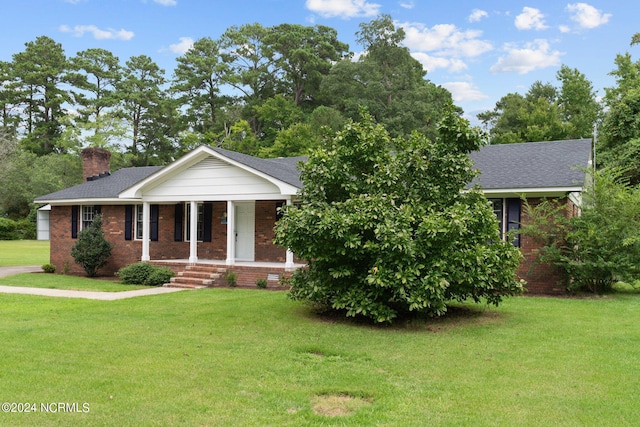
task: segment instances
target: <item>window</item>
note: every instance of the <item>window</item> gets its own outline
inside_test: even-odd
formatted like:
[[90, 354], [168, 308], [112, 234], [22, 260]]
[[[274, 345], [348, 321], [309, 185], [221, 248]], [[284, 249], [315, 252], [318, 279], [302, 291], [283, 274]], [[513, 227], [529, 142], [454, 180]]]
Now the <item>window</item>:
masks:
[[81, 229], [84, 229], [90, 226], [92, 223], [96, 214], [96, 210], [94, 206], [82, 206], [81, 225]]
[[520, 207], [521, 201], [517, 198], [502, 198], [500, 199], [489, 199], [489, 202], [492, 204], [493, 210], [498, 220], [502, 239], [506, 240], [511, 233], [512, 242], [516, 247], [520, 247], [520, 239], [519, 234], [516, 233], [520, 226]]
[[[197, 203], [197, 241], [204, 241], [204, 207], [203, 203]], [[192, 204], [188, 203], [184, 205], [186, 206], [185, 215], [185, 240], [190, 242], [190, 235], [191, 229], [190, 225], [191, 205]]]
[[143, 236], [143, 204], [138, 204], [140, 205], [136, 205], [136, 209], [135, 234], [135, 239], [138, 240], [142, 240]]

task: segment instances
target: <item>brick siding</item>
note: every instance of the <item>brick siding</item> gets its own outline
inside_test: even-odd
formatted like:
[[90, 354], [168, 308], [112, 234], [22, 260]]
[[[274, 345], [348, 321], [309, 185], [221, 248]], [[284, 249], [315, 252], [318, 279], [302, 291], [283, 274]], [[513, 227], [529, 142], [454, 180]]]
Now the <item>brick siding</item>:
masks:
[[[542, 246], [533, 240], [530, 236], [520, 235], [521, 248], [524, 258], [521, 262], [517, 272], [517, 276], [527, 281], [526, 289], [528, 294], [552, 295], [562, 294], [566, 294], [566, 281], [562, 271], [552, 265], [537, 263], [537, 253]], [[566, 208], [567, 215], [575, 215], [576, 209], [572, 202], [566, 197], [558, 202], [566, 204]], [[521, 224], [528, 224], [530, 220], [524, 207], [524, 203], [521, 206]], [[540, 203], [543, 200], [539, 198], [532, 198], [527, 201], [532, 207]]]
[[[123, 227], [125, 215], [125, 206], [106, 205], [101, 208], [105, 236], [114, 246], [108, 264], [97, 273], [101, 275], [111, 275], [124, 266], [140, 260], [142, 249], [141, 240], [125, 240]], [[527, 294], [565, 294], [565, 286], [561, 272], [552, 266], [536, 263], [536, 251], [541, 247], [528, 236], [521, 236], [521, 250], [524, 256], [517, 273], [519, 277], [527, 281]], [[71, 238], [71, 206], [53, 206], [50, 215], [50, 227], [51, 249], [50, 262], [56, 266], [58, 271], [63, 271], [66, 263], [70, 273], [83, 274], [83, 270], [71, 257], [70, 252], [77, 239]], [[275, 236], [273, 228], [276, 220], [277, 201], [257, 201], [255, 207], [255, 261], [260, 262], [275, 262], [284, 263], [286, 258], [286, 250], [274, 244], [273, 240]], [[150, 241], [150, 256], [152, 260], [188, 259], [189, 255], [189, 242], [174, 242], [175, 204], [159, 206], [159, 218], [158, 241]], [[222, 224], [221, 218], [226, 211], [226, 202], [214, 202], [212, 212], [212, 242], [198, 242], [198, 259], [226, 260], [226, 224]], [[268, 274], [284, 274], [284, 269], [233, 266], [232, 271], [238, 272], [238, 281], [240, 286], [254, 286], [257, 278], [266, 278]], [[575, 212], [575, 208], [570, 201], [566, 200], [568, 214]], [[521, 221], [525, 224], [530, 220], [522, 208]], [[540, 199], [530, 199], [530, 204], [537, 204]]]
[[[142, 242], [138, 240], [125, 240], [123, 227], [125, 216], [125, 205], [103, 205], [100, 210], [103, 217], [103, 229], [106, 239], [114, 245], [108, 264], [97, 272], [101, 275], [111, 275], [122, 267], [140, 260], [142, 252]], [[81, 274], [85, 271], [71, 257], [71, 249], [78, 239], [71, 238], [71, 206], [53, 206], [50, 215], [50, 238], [51, 242], [50, 262], [56, 266], [58, 271], [63, 271], [65, 264], [69, 266], [69, 273]], [[276, 201], [256, 201], [255, 238], [255, 260], [263, 262], [285, 262], [286, 250], [273, 244], [276, 207]], [[150, 258], [157, 260], [184, 259], [189, 258], [189, 242], [174, 240], [175, 214], [175, 204], [159, 205], [158, 241], [151, 241], [149, 245]], [[226, 202], [213, 202], [212, 213], [212, 242], [198, 242], [198, 259], [226, 260], [227, 225], [222, 223], [222, 218], [226, 211]]]

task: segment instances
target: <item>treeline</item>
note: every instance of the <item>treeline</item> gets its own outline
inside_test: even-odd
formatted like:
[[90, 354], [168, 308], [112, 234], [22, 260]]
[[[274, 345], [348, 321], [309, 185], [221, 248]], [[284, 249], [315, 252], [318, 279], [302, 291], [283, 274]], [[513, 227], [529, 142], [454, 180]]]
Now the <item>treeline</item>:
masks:
[[400, 43], [404, 38], [403, 30], [395, 27], [390, 16], [382, 16], [369, 23], [361, 24], [358, 41], [367, 53], [356, 61], [352, 60], [348, 45], [338, 40], [336, 30], [330, 27], [283, 24], [272, 27], [252, 24], [228, 28], [219, 39], [203, 38], [179, 58], [170, 79], [149, 56], [133, 56], [124, 62], [107, 50], [92, 47], [68, 58], [61, 45], [45, 35], [27, 43], [24, 51], [13, 55], [13, 62], [0, 62], [0, 124], [5, 138], [20, 140], [21, 148], [40, 155], [73, 151], [82, 146], [112, 147], [126, 154], [126, 163], [133, 165], [164, 164], [197, 145], [204, 143], [261, 156], [295, 155], [318, 143], [323, 135], [323, 129], [338, 130], [348, 118], [357, 118], [359, 108], [364, 106], [395, 135], [408, 134], [412, 129], [430, 133], [444, 105], [452, 101], [449, 92], [429, 82], [421, 66]]
[[[590, 81], [579, 71], [563, 65], [556, 74], [558, 85], [538, 81], [533, 83], [525, 94], [510, 93], [502, 97], [492, 110], [486, 111], [477, 116], [488, 132], [488, 140], [491, 144], [590, 138], [596, 139], [594, 159], [597, 170], [607, 169], [627, 184], [640, 184], [640, 149], [640, 60], [633, 61], [630, 53], [616, 55], [613, 70], [608, 74], [615, 78], [615, 85], [604, 89], [603, 97], [595, 92]], [[631, 37], [631, 48], [640, 44], [640, 32]]]
[[318, 146], [326, 135], [341, 128], [348, 119], [357, 119], [363, 106], [395, 136], [406, 135], [415, 129], [432, 136], [445, 105], [452, 103], [451, 95], [447, 90], [428, 81], [421, 65], [402, 44], [404, 30], [395, 27], [391, 16], [383, 15], [370, 22], [361, 24], [356, 36], [365, 54], [354, 60], [347, 44], [338, 40], [336, 30], [326, 26], [307, 26], [288, 24], [266, 27], [256, 23], [228, 28], [219, 39], [201, 38], [179, 58], [170, 78], [148, 55], [133, 56], [124, 62], [107, 50], [92, 47], [67, 58], [61, 44], [44, 35], [25, 44], [25, 51], [14, 54], [11, 62], [0, 62], [0, 180], [9, 184], [0, 189], [0, 215], [21, 218], [29, 212], [32, 198], [79, 182], [81, 174], [77, 151], [86, 146], [106, 147], [112, 151], [112, 170], [126, 166], [165, 165], [202, 143], [264, 157], [294, 156]]

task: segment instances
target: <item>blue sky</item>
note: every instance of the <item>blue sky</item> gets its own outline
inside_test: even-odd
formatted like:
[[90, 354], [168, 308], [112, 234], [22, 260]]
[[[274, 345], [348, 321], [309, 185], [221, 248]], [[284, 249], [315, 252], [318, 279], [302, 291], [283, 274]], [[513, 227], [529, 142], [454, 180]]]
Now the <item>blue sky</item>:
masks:
[[330, 26], [338, 30], [340, 40], [349, 44], [351, 51], [357, 54], [362, 50], [354, 41], [360, 23], [370, 21], [380, 14], [389, 14], [407, 33], [405, 44], [428, 72], [428, 79], [451, 90], [456, 104], [463, 108], [468, 118], [494, 107], [499, 98], [510, 92], [524, 93], [534, 81], [557, 83], [555, 75], [562, 64], [575, 68], [586, 75], [600, 95], [615, 82], [608, 74], [614, 67], [615, 54], [630, 52], [636, 61], [640, 53], [640, 46], [629, 47], [632, 34], [639, 32], [640, 2], [589, 0], [585, 2], [549, 0], [512, 1], [496, 0], [471, 1], [461, 0], [242, 0], [229, 1], [207, 0], [16, 0], [2, 2], [2, 42], [0, 46], [0, 60], [10, 61], [13, 54], [24, 51], [24, 44], [41, 35], [46, 35], [61, 43], [68, 57], [87, 48], [99, 47], [113, 52], [123, 63], [132, 56], [147, 54], [166, 71], [166, 77], [171, 78], [177, 57], [184, 53], [194, 40], [204, 37], [218, 38], [229, 26], [257, 22], [265, 26], [287, 23]]

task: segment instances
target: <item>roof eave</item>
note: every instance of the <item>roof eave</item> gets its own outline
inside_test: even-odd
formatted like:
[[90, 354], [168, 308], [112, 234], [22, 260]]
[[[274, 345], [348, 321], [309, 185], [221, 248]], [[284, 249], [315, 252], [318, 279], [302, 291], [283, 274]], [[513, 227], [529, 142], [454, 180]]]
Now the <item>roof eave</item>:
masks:
[[[580, 186], [547, 187], [533, 187], [525, 188], [521, 187], [503, 188], [493, 188], [489, 189], [480, 187], [480, 191], [487, 196], [498, 195], [525, 195], [529, 197], [555, 197], [565, 195], [569, 193], [580, 192], [584, 192], [584, 188], [581, 184]], [[470, 189], [466, 189], [468, 192]]]
[[139, 182], [119, 193], [118, 197], [132, 199], [141, 198], [143, 189], [149, 185], [184, 169], [204, 159], [209, 156], [222, 160], [232, 165], [240, 168], [264, 179], [277, 186], [282, 195], [295, 195], [301, 189], [293, 185], [287, 183], [255, 169], [242, 163], [232, 159], [214, 150], [210, 146], [202, 145], [176, 161]]
[[53, 206], [78, 205], [106, 205], [129, 204], [133, 202], [141, 202], [141, 199], [131, 199], [109, 198], [73, 198], [69, 199], [35, 199], [33, 203], [40, 204], [50, 204]]

